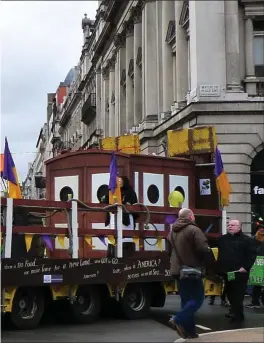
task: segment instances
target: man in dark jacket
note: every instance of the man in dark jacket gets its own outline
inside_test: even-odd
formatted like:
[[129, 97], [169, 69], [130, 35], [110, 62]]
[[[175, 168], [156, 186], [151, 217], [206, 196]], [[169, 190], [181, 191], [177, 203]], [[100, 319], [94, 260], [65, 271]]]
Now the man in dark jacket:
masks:
[[169, 323], [177, 332], [182, 338], [194, 338], [198, 337], [195, 325], [195, 314], [202, 305], [204, 300], [204, 288], [203, 281], [201, 277], [180, 278], [180, 270], [182, 266], [186, 266], [194, 268], [203, 268], [205, 257], [210, 251], [209, 245], [205, 236], [195, 223], [195, 218], [193, 212], [189, 209], [180, 209], [177, 221], [173, 224], [172, 229], [168, 237], [171, 253], [171, 273], [177, 281], [179, 294], [181, 298], [181, 303], [182, 307], [181, 311], [171, 318]]
[[[231, 318], [231, 322], [242, 322], [244, 319], [243, 303], [249, 277], [250, 270], [255, 262], [256, 256], [256, 250], [252, 238], [244, 235], [241, 229], [241, 223], [237, 220], [230, 220], [228, 224], [228, 233], [219, 238], [216, 244], [218, 248], [218, 259], [217, 264], [219, 273], [224, 276], [226, 283], [226, 287], [227, 297], [231, 306], [230, 312], [226, 316]], [[231, 281], [228, 281], [228, 272], [235, 272], [235, 279]]]

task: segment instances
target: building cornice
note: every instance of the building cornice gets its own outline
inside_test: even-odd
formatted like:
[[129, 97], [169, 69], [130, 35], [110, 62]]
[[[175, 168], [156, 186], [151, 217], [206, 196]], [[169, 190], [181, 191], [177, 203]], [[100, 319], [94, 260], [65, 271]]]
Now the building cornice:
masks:
[[115, 35], [114, 38], [114, 44], [117, 49], [121, 48], [125, 46], [125, 39], [126, 41], [125, 31], [122, 31], [122, 32]]
[[[264, 103], [260, 101], [250, 101], [236, 102], [238, 101], [228, 102], [225, 101], [221, 102], [211, 102], [213, 103], [203, 102], [191, 103], [162, 123], [153, 129], [152, 137], [156, 139], [160, 136], [165, 135], [167, 131], [179, 126], [185, 123], [198, 115], [214, 114], [214, 113], [218, 115], [225, 114], [229, 112], [239, 113], [242, 114], [263, 115], [264, 107]], [[144, 134], [142, 131], [142, 139], [144, 139]]]
[[134, 22], [132, 18], [129, 18], [128, 20], [124, 22], [122, 29], [126, 37], [128, 37], [133, 36], [134, 32]]
[[108, 64], [102, 68], [102, 75], [104, 80], [107, 80], [109, 77], [109, 65]]
[[130, 13], [131, 20], [133, 20], [134, 24], [141, 23], [142, 23], [142, 10], [141, 6], [137, 5], [137, 6], [131, 8]]
[[258, 17], [264, 17], [264, 4], [263, 0], [261, 1], [252, 1], [246, 0], [248, 1], [242, 0], [241, 1], [242, 4], [243, 2], [244, 6], [245, 16], [246, 18], [251, 17], [251, 18]]

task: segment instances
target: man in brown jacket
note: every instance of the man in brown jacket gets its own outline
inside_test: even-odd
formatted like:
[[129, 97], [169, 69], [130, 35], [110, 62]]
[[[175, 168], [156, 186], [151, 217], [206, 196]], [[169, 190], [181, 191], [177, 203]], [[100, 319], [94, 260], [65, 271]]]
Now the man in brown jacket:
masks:
[[[171, 253], [171, 273], [177, 281], [178, 285], [178, 291], [181, 298], [181, 311], [171, 318], [169, 323], [177, 332], [182, 338], [194, 338], [198, 337], [195, 325], [195, 314], [202, 305], [204, 300], [204, 287], [202, 277], [192, 277], [180, 278], [180, 270], [181, 266], [185, 266], [195, 268], [204, 268], [206, 256], [210, 251], [210, 249], [206, 237], [200, 229], [195, 223], [195, 217], [193, 213], [190, 209], [180, 209], [177, 221], [173, 224], [172, 229], [168, 237]], [[178, 252], [174, 252], [176, 248]]]

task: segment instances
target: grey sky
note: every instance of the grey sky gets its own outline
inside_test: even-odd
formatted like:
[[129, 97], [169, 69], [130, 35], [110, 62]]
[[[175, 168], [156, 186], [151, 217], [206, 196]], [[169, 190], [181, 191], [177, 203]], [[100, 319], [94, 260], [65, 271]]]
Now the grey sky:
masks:
[[6, 1], [0, 4], [1, 59], [1, 152], [4, 152], [4, 137], [7, 136], [9, 144], [17, 169], [20, 183], [24, 179], [27, 173], [28, 162], [33, 161], [35, 156], [37, 139], [41, 128], [46, 119], [47, 93], [55, 92], [60, 82], [64, 80], [70, 68], [78, 63], [83, 42], [81, 21], [85, 12], [91, 19], [95, 17], [98, 1]]

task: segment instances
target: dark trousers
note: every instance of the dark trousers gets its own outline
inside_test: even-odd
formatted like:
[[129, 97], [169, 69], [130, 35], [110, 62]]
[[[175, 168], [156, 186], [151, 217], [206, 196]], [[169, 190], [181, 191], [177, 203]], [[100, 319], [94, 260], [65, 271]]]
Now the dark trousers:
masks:
[[236, 277], [235, 280], [229, 281], [227, 281], [226, 286], [226, 294], [231, 306], [231, 311], [235, 318], [239, 320], [244, 319], [244, 315], [243, 304], [245, 293], [247, 286], [249, 275], [248, 273], [236, 273]]
[[262, 290], [262, 286], [255, 286], [253, 287], [252, 296], [252, 304], [256, 306], [259, 306], [260, 305], [260, 301]]
[[191, 335], [196, 333], [195, 320], [195, 314], [203, 304], [205, 296], [204, 295], [204, 285], [202, 279], [183, 279], [178, 281], [178, 289], [181, 300], [181, 311], [176, 314], [172, 319], [178, 324], [179, 324], [185, 329], [186, 333], [191, 334]]

